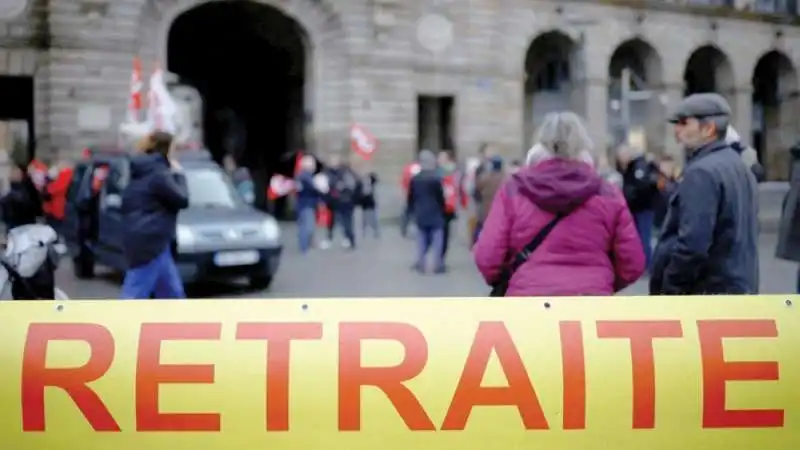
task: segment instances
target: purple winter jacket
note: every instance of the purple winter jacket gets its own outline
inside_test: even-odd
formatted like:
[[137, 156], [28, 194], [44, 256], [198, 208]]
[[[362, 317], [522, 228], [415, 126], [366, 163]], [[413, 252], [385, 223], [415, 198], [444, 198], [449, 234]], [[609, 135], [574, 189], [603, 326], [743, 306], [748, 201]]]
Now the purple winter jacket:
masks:
[[635, 282], [645, 271], [645, 258], [640, 240], [631, 215], [622, 194], [618, 188], [602, 180], [590, 165], [581, 162], [555, 158], [524, 168], [507, 181], [497, 194], [474, 249], [474, 256], [478, 269], [489, 284], [495, 281], [506, 264], [559, 212], [573, 211], [558, 223], [539, 247], [511, 278], [506, 296], [556, 296], [611, 295]]

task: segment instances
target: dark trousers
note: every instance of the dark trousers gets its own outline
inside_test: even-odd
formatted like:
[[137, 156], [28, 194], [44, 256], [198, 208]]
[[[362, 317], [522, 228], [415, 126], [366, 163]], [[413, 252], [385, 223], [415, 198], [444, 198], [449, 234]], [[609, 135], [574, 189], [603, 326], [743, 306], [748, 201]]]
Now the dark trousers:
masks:
[[445, 219], [445, 223], [443, 228], [443, 232], [441, 252], [441, 259], [443, 263], [446, 259], [447, 253], [449, 248], [449, 244], [451, 235], [451, 223], [455, 217], [452, 215], [447, 215]]
[[327, 225], [327, 237], [330, 242], [334, 239], [334, 231], [337, 220], [335, 209], [331, 203], [327, 203], [326, 206], [330, 213], [330, 218]]
[[[342, 229], [345, 239], [347, 239], [353, 247], [355, 246], [354, 223], [354, 207], [350, 206], [343, 206], [345, 207], [340, 207], [335, 210], [333, 215], [335, 223], [339, 224]], [[333, 232], [330, 231], [329, 237], [333, 240]]]
[[652, 251], [651, 241], [654, 224], [654, 210], [646, 210], [633, 213], [635, 224], [640, 237], [646, 259], [646, 267], [649, 272], [651, 267]]

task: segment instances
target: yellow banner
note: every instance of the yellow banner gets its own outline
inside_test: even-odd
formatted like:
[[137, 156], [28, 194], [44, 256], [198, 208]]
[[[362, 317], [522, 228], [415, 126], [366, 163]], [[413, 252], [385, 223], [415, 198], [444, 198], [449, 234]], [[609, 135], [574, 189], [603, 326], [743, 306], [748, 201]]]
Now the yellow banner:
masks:
[[420, 300], [208, 301], [69, 301], [61, 310], [50, 303], [0, 303], [0, 445], [3, 450], [152, 450], [199, 449], [203, 450], [324, 449], [360, 450], [525, 449], [704, 449], [800, 449], [800, 320], [797, 313], [798, 296], [751, 297], [530, 299], [510, 300]]

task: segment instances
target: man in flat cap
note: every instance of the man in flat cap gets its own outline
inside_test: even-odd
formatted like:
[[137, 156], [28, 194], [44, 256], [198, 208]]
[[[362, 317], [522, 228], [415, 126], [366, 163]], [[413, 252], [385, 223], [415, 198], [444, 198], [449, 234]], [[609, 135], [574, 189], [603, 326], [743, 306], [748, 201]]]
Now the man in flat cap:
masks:
[[691, 95], [682, 100], [670, 118], [676, 139], [685, 149], [687, 160], [683, 178], [675, 194], [670, 198], [667, 214], [653, 258], [650, 293], [654, 295], [752, 294], [759, 291], [759, 274], [757, 242], [758, 226], [758, 188], [754, 175], [742, 161], [741, 156], [724, 141], [732, 113], [727, 101], [719, 94], [704, 93]]

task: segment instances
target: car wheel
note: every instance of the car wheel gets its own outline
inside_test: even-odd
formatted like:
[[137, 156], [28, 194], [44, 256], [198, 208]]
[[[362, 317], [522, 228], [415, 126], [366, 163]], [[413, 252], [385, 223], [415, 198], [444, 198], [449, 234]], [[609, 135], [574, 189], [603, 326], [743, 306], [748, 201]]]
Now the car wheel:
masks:
[[250, 287], [257, 290], [264, 290], [269, 288], [273, 280], [273, 276], [268, 273], [261, 273], [257, 274], [252, 274], [250, 277]]
[[94, 257], [88, 250], [81, 250], [80, 254], [73, 259], [73, 268], [77, 279], [89, 279], [94, 277], [95, 262]]

